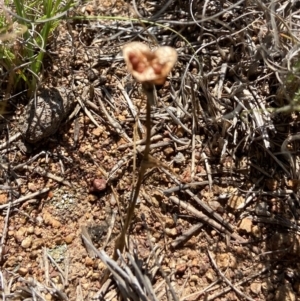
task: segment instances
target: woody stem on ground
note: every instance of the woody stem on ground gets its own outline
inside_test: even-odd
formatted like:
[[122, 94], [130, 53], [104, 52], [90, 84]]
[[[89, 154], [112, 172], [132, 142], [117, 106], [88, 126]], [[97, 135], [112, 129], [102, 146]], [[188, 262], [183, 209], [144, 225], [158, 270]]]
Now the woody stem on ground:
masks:
[[125, 242], [126, 234], [130, 226], [132, 220], [134, 216], [134, 211], [136, 204], [145, 173], [147, 169], [150, 149], [151, 127], [151, 104], [153, 104], [155, 96], [154, 91], [154, 85], [149, 83], [143, 83], [143, 90], [147, 97], [146, 116], [146, 140], [145, 149], [143, 154], [143, 158], [141, 163], [136, 184], [132, 191], [130, 203], [127, 212], [125, 221], [124, 226], [120, 235], [116, 241], [113, 259], [117, 261], [118, 255], [118, 249], [122, 253], [125, 246]]

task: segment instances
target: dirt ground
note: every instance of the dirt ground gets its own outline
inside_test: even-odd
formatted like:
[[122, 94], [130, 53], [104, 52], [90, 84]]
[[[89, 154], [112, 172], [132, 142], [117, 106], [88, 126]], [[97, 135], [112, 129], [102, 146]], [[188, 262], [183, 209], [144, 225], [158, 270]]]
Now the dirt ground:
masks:
[[[136, 271], [129, 259], [130, 253], [142, 274], [147, 276], [153, 290], [153, 297], [146, 293], [146, 300], [284, 300], [293, 301], [300, 300], [300, 246], [298, 221], [300, 212], [299, 191], [299, 112], [291, 103], [298, 91], [299, 79], [297, 72], [299, 36], [299, 3], [287, 1], [238, 1], [234, 4], [228, 1], [115, 1], [85, 2], [70, 13], [70, 20], [62, 22], [50, 39], [40, 91], [65, 88], [68, 92], [62, 101], [71, 100], [71, 104], [49, 134], [44, 136], [46, 126], [28, 127], [28, 99], [13, 98], [1, 125], [0, 198], [1, 260], [0, 287], [3, 300], [120, 300], [124, 294], [117, 284], [123, 283], [115, 274], [105, 278], [106, 265], [96, 253], [102, 249], [111, 259], [115, 241], [122, 228], [142, 157], [145, 141], [146, 99], [140, 85], [128, 74], [121, 52], [122, 46], [131, 41], [142, 41], [154, 49], [156, 44], [173, 46], [178, 54], [178, 61], [164, 85], [157, 88], [158, 104], [152, 110], [151, 155], [160, 162], [160, 166], [150, 167], [145, 175], [124, 255], [123, 270], [129, 275], [128, 267]], [[143, 300], [133, 282], [128, 300]], [[109, 18], [93, 18], [101, 15]], [[86, 236], [91, 243], [84, 242]]]

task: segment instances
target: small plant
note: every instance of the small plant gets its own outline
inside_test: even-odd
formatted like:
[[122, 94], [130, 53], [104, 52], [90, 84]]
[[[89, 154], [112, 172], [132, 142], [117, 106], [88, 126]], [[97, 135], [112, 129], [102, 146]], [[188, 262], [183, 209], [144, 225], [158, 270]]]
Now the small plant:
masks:
[[125, 245], [125, 238], [133, 217], [136, 204], [145, 173], [148, 167], [155, 165], [155, 161], [150, 155], [151, 120], [151, 106], [155, 103], [154, 84], [163, 84], [165, 81], [167, 76], [173, 67], [177, 60], [177, 52], [173, 48], [165, 46], [164, 47], [160, 47], [155, 51], [152, 52], [146, 45], [138, 42], [134, 42], [126, 45], [123, 49], [123, 54], [128, 70], [136, 80], [142, 83], [143, 90], [147, 97], [146, 118], [146, 142], [142, 160], [138, 175], [137, 181], [133, 188], [129, 205], [127, 211], [124, 226], [120, 235], [116, 240], [114, 256], [115, 261], [118, 257], [118, 250], [122, 252]]
[[46, 52], [46, 48], [49, 37], [59, 23], [59, 19], [68, 12], [68, 11], [74, 4], [74, 0], [60, 1], [62, 0], [45, 0], [41, 1], [27, 0], [14, 0], [12, 5], [9, 6], [2, 2], [0, 7], [2, 8], [0, 15], [0, 56], [2, 79], [1, 86], [5, 93], [4, 99], [8, 99], [12, 94], [24, 89], [28, 91], [28, 96], [31, 96], [36, 90], [37, 85], [40, 80], [42, 73], [43, 60]]

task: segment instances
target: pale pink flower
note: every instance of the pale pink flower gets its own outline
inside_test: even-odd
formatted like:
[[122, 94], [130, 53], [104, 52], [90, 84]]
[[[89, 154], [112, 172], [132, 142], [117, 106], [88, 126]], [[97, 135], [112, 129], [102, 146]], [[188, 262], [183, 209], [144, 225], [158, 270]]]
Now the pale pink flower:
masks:
[[167, 46], [159, 47], [156, 51], [151, 51], [149, 47], [142, 43], [138, 42], [133, 42], [128, 44], [123, 47], [123, 54], [128, 70], [133, 76], [136, 80], [142, 83], [146, 83], [162, 85], [165, 81], [167, 76], [173, 67], [177, 60], [177, 53], [175, 49]]

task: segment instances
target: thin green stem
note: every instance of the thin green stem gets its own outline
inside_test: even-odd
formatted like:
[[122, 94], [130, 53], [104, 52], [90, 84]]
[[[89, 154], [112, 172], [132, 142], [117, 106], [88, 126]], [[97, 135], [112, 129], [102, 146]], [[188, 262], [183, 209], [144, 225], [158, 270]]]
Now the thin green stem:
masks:
[[[62, 0], [43, 0], [41, 1], [13, 0], [15, 7], [15, 13], [7, 9], [7, 13], [15, 19], [18, 23], [26, 26], [26, 30], [24, 32], [24, 39], [29, 42], [18, 52], [19, 57], [25, 58], [30, 62], [30, 66], [26, 68], [29, 72], [23, 72], [22, 77], [28, 86], [28, 96], [31, 97], [36, 88], [40, 76], [46, 48], [49, 36], [58, 23], [58, 21], [75, 4], [74, 0], [67, 0], [66, 3], [62, 4]], [[31, 78], [30, 73], [38, 75]], [[40, 24], [39, 27], [34, 27], [34, 24]], [[39, 32], [33, 32], [33, 29], [36, 30], [39, 28]], [[28, 31], [27, 27], [32, 30], [32, 32]], [[14, 83], [17, 81], [14, 78]], [[28, 74], [30, 78], [27, 78]]]

